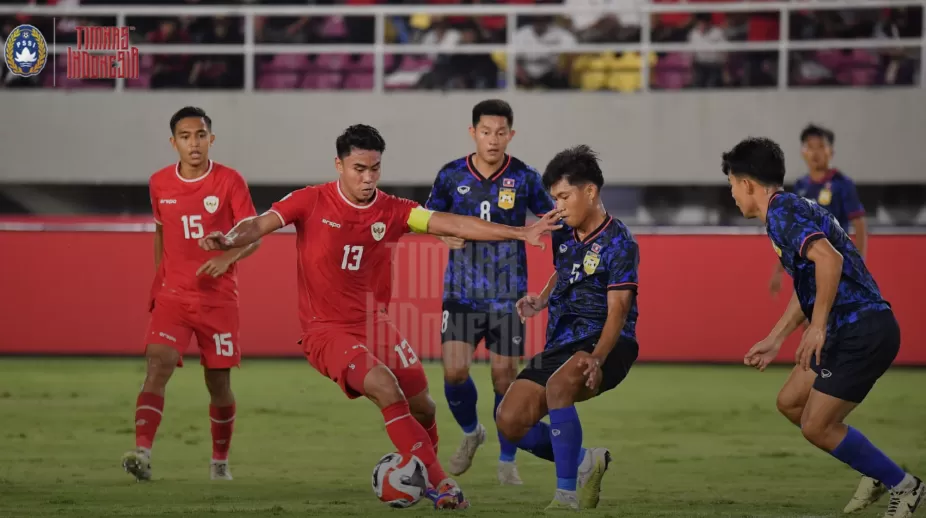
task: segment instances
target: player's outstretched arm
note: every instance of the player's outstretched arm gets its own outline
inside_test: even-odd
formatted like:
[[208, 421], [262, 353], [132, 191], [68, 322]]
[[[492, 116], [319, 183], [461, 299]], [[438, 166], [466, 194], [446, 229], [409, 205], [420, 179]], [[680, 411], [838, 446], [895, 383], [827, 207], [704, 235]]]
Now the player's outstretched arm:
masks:
[[[495, 241], [522, 240], [534, 246], [545, 247], [540, 239], [544, 234], [563, 227], [558, 222], [560, 218], [561, 210], [555, 210], [548, 213], [538, 221], [528, 227], [514, 227], [491, 223], [475, 217], [435, 212], [428, 215], [426, 229], [427, 233], [438, 236], [453, 236], [469, 241]], [[410, 227], [414, 229], [416, 225], [410, 223]], [[412, 218], [416, 217], [413, 213]]]
[[282, 221], [276, 213], [269, 212], [260, 216], [242, 221], [227, 233], [215, 232], [199, 240], [199, 245], [206, 250], [229, 250], [235, 248], [242, 248], [257, 242], [264, 236], [273, 232], [282, 227]]

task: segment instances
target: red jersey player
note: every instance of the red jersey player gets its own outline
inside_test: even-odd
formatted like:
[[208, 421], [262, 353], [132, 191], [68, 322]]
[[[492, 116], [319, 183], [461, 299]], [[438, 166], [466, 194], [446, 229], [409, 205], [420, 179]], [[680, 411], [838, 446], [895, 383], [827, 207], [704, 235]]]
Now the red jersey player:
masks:
[[215, 138], [211, 131], [211, 119], [200, 108], [186, 107], [174, 114], [170, 121], [172, 145], [179, 155], [179, 162], [154, 173], [150, 179], [151, 202], [156, 224], [155, 245], [156, 278], [152, 288], [151, 315], [146, 338], [147, 373], [135, 410], [136, 449], [123, 455], [123, 467], [139, 481], [151, 478], [150, 456], [152, 444], [163, 414], [165, 387], [176, 366], [182, 366], [182, 355], [195, 334], [205, 372], [206, 385], [211, 397], [209, 412], [213, 445], [211, 479], [231, 480], [227, 459], [235, 416], [235, 399], [230, 387], [230, 368], [239, 365], [241, 352], [238, 337], [239, 324], [236, 262], [256, 251], [257, 242], [219, 254], [202, 250], [198, 245], [198, 240], [214, 231], [231, 229], [235, 224], [256, 215], [246, 182], [238, 171], [209, 160], [209, 150]]
[[366, 396], [381, 409], [388, 435], [399, 452], [418, 456], [427, 467], [431, 498], [437, 508], [465, 508], [469, 505], [456, 482], [447, 477], [436, 457], [437, 434], [434, 401], [429, 397], [427, 379], [414, 350], [389, 320], [384, 308], [390, 300], [392, 267], [391, 245], [409, 231], [456, 237], [471, 241], [494, 241], [520, 239], [541, 247], [541, 234], [560, 227], [554, 223], [560, 213], [553, 211], [531, 227], [517, 228], [489, 223], [477, 218], [427, 211], [412, 201], [388, 195], [376, 189], [385, 142], [375, 128], [358, 124], [347, 129], [336, 141], [338, 181], [297, 190], [273, 205], [269, 212], [240, 224], [226, 234], [214, 233], [201, 241], [201, 247], [210, 250], [244, 246], [291, 223], [297, 230], [299, 305], [304, 353], [313, 367], [339, 385], [349, 399]]

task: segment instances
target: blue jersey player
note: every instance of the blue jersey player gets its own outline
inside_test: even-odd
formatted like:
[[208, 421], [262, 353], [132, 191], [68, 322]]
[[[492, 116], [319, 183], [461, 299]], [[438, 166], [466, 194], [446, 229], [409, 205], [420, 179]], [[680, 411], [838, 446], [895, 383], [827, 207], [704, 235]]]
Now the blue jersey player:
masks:
[[893, 313], [863, 261], [860, 253], [831, 213], [814, 201], [782, 190], [785, 173], [783, 153], [777, 144], [765, 138], [750, 138], [741, 142], [723, 156], [723, 171], [727, 175], [736, 204], [746, 218], [759, 218], [765, 223], [772, 247], [783, 267], [793, 277], [795, 294], [784, 314], [768, 336], [750, 349], [743, 362], [762, 371], [776, 357], [783, 342], [805, 319], [809, 321], [796, 354], [796, 365], [778, 396], [777, 407], [797, 427], [808, 441], [863, 474], [861, 484], [845, 511], [852, 512], [868, 506], [890, 489], [891, 499], [886, 517], [910, 517], [923, 499], [924, 485], [920, 480], [905, 471], [877, 448], [859, 431], [845, 424], [844, 420], [865, 398], [876, 382], [887, 371], [900, 349], [900, 331]]
[[[797, 180], [794, 186], [794, 192], [800, 196], [817, 201], [818, 205], [826, 209], [831, 213], [842, 228], [848, 231], [850, 224], [855, 232], [855, 244], [864, 259], [867, 250], [868, 232], [865, 217], [865, 210], [859, 198], [855, 184], [849, 177], [831, 166], [835, 134], [831, 130], [815, 125], [808, 125], [801, 133], [802, 155], [808, 168], [808, 173]], [[778, 264], [769, 283], [769, 290], [773, 296], [779, 293], [784, 269]]]
[[[525, 246], [522, 242], [463, 242], [454, 238], [444, 238], [451, 250], [445, 274], [441, 333], [446, 397], [452, 414], [464, 432], [464, 439], [448, 463], [449, 473], [460, 475], [470, 467], [477, 448], [486, 440], [486, 429], [477, 419], [477, 390], [469, 374], [469, 367], [476, 347], [483, 339], [490, 356], [492, 382], [495, 390], [495, 410], [517, 373], [517, 366], [524, 349], [524, 325], [516, 315], [515, 304], [527, 291], [527, 266]], [[447, 163], [439, 172], [427, 203], [427, 209], [477, 217], [490, 222], [523, 227], [528, 211], [540, 216], [553, 209], [553, 201], [543, 187], [539, 172], [505, 152], [513, 136], [513, 111], [509, 104], [500, 100], [486, 100], [473, 107], [470, 133], [476, 144], [476, 153]], [[499, 435], [500, 447], [498, 478], [502, 484], [521, 485], [515, 462], [517, 448]]]
[[[575, 405], [615, 388], [627, 375], [638, 354], [635, 331], [638, 314], [636, 302], [639, 255], [638, 245], [626, 226], [606, 212], [600, 199], [603, 178], [596, 155], [586, 146], [578, 146], [557, 154], [546, 168], [542, 179], [556, 201], [556, 210], [562, 210], [565, 226], [552, 234], [555, 271], [540, 296], [528, 295], [519, 301], [518, 310], [523, 319], [534, 316], [545, 308], [550, 308], [545, 349], [529, 361], [507, 393], [497, 412], [497, 426], [507, 439], [537, 456], [555, 462], [557, 489], [549, 509], [588, 509], [598, 506], [601, 481], [610, 461], [610, 452], [604, 448], [582, 448], [582, 430]], [[540, 421], [547, 414], [550, 425]]]

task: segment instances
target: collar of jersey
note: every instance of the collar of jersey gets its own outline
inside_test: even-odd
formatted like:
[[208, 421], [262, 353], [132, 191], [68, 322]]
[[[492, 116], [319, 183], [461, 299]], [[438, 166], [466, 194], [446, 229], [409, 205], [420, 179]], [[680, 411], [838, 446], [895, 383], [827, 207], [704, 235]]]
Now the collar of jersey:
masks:
[[469, 171], [476, 179], [482, 182], [488, 181], [489, 182], [493, 182], [499, 178], [506, 171], [510, 165], [512, 157], [506, 153], [503, 158], [502, 165], [488, 178], [482, 176], [475, 167], [473, 160], [475, 153], [466, 156], [466, 164]]
[[577, 229], [573, 229], [573, 238], [576, 243], [581, 246], [589, 244], [601, 234], [610, 224], [613, 220], [613, 218], [610, 214], [606, 214], [606, 217], [602, 224], [593, 231], [583, 240], [579, 240]]
[[368, 204], [364, 205], [358, 205], [350, 201], [344, 194], [341, 189], [339, 179], [334, 182], [334, 188], [342, 201], [353, 208], [363, 210], [368, 209], [373, 206], [379, 197], [379, 188], [375, 189], [373, 198]]
[[180, 173], [180, 163], [178, 162], [175, 167], [175, 171], [176, 175], [182, 182], [189, 183], [193, 183], [198, 182], [206, 178], [212, 171], [214, 167], [214, 162], [211, 160], [209, 160], [209, 166], [206, 172], [202, 175], [194, 179], [187, 179], [183, 177]]

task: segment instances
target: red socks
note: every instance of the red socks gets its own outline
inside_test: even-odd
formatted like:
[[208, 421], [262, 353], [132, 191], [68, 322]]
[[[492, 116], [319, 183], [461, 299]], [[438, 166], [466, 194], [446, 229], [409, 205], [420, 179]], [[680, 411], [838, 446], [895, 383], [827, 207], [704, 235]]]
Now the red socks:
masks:
[[137, 396], [135, 420], [136, 448], [151, 449], [156, 433], [162, 418], [164, 403], [164, 397], [148, 392], [142, 392]]
[[213, 448], [212, 460], [219, 461], [227, 461], [233, 431], [236, 409], [234, 402], [231, 406], [219, 407], [210, 405], [209, 410]]
[[438, 445], [439, 439], [437, 423], [435, 418], [430, 425], [425, 428], [430, 440], [434, 450], [436, 456], [438, 452]]
[[[420, 423], [411, 415], [407, 401], [400, 401], [382, 409], [387, 433], [399, 453], [409, 453], [418, 457], [425, 465], [428, 471], [429, 483], [436, 488], [447, 476], [438, 461], [428, 433]], [[433, 429], [436, 438], [436, 424]]]

